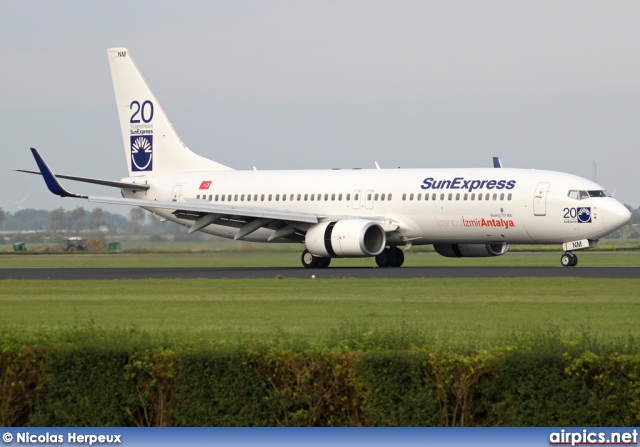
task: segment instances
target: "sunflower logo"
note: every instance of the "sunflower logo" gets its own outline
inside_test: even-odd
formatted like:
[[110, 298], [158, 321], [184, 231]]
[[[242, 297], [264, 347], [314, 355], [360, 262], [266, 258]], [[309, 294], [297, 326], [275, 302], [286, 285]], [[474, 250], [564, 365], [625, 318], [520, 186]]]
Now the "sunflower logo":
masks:
[[131, 149], [132, 171], [148, 171], [152, 169], [152, 157], [153, 153], [152, 146], [152, 136], [138, 137], [131, 137]]
[[590, 223], [591, 221], [591, 208], [589, 207], [583, 207], [578, 209], [577, 216], [579, 224], [580, 223]]

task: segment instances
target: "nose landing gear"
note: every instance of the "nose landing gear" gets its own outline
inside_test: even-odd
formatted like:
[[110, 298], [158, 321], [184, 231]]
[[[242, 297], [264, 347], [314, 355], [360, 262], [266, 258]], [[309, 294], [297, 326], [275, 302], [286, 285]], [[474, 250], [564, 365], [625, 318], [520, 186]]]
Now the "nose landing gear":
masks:
[[561, 260], [561, 264], [565, 267], [573, 267], [577, 265], [578, 263], [578, 256], [570, 252], [566, 252], [562, 255]]

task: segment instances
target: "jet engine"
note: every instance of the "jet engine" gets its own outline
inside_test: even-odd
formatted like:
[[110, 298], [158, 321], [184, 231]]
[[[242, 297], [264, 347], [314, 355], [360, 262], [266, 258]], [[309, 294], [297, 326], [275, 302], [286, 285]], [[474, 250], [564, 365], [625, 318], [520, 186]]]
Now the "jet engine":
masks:
[[376, 256], [384, 250], [386, 243], [386, 235], [384, 229], [377, 223], [361, 219], [347, 219], [334, 222], [324, 222], [314, 225], [307, 231], [305, 240], [306, 248], [311, 254], [322, 257], [365, 257]]
[[437, 253], [445, 257], [480, 257], [499, 256], [505, 254], [509, 250], [510, 246], [509, 244], [497, 243], [490, 243], [486, 244], [433, 244], [434, 248]]

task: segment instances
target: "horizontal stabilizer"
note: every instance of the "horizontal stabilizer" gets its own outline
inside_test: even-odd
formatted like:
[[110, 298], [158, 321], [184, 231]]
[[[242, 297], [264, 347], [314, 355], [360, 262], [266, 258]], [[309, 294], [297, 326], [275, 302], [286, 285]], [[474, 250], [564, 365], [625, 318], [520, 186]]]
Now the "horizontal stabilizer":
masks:
[[[115, 181], [81, 177], [58, 174], [54, 175], [58, 178], [87, 183], [119, 188], [137, 190], [148, 190], [151, 186], [144, 184], [138, 184]], [[37, 171], [24, 170], [20, 169], [13, 169], [13, 171], [34, 174], [38, 175], [42, 175], [42, 173]]]

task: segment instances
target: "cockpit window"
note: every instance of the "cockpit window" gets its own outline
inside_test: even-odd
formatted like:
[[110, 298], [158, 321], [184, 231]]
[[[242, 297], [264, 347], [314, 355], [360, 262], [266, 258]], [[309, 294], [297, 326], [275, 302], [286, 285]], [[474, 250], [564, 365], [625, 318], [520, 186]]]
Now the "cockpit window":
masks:
[[590, 191], [582, 190], [571, 190], [568, 192], [568, 196], [573, 199], [579, 200], [583, 200], [592, 197], [610, 197], [609, 193], [605, 190], [588, 190]]

